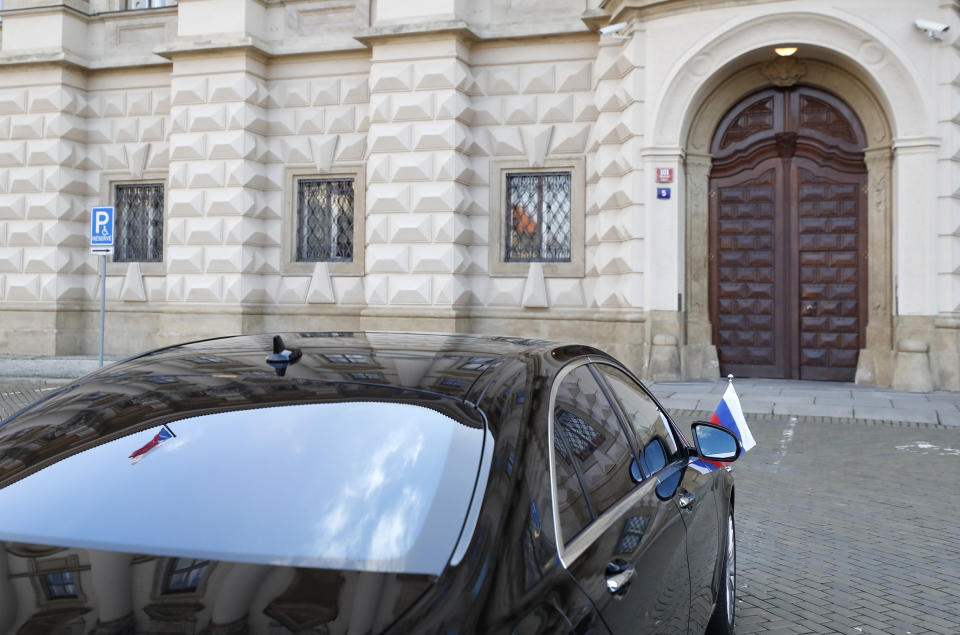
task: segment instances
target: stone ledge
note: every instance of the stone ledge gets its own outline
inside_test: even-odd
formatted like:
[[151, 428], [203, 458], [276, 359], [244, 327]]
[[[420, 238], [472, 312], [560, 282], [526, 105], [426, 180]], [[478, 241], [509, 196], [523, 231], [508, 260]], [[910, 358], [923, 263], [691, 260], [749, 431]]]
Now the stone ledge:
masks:
[[[791, 418], [796, 418], [798, 423], [825, 423], [848, 424], [883, 425], [895, 427], [950, 429], [960, 430], [960, 420], [956, 423], [929, 423], [910, 421], [897, 421], [877, 419], [864, 419], [852, 417], [812, 416], [797, 416], [781, 414], [757, 414], [748, 416], [748, 424], [755, 421], [788, 423]], [[709, 421], [713, 411], [676, 409], [666, 408], [683, 432], [682, 422], [688, 423], [697, 420]]]

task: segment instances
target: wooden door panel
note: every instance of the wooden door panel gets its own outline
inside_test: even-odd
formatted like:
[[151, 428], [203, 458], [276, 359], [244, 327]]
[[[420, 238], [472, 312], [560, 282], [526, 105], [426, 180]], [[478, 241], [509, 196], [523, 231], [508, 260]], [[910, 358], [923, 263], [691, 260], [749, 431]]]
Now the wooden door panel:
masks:
[[776, 206], [778, 195], [783, 186], [783, 172], [779, 160], [769, 160], [750, 171], [714, 181], [711, 188], [711, 221], [715, 245], [711, 275], [713, 294], [714, 336], [721, 364], [731, 372], [782, 376], [785, 352], [775, 336], [778, 321], [777, 284], [778, 251], [776, 237], [778, 232]]
[[852, 381], [855, 375], [858, 354], [861, 347], [861, 271], [859, 254], [865, 175], [842, 173], [799, 156], [792, 162], [791, 181], [796, 185], [797, 199], [799, 302], [800, 306], [798, 354], [800, 377]]
[[847, 105], [832, 95], [807, 87], [764, 90], [742, 101], [724, 117], [711, 145], [713, 164], [710, 183], [710, 309], [721, 372], [752, 376], [853, 380], [860, 348], [864, 345], [866, 287], [865, 167], [862, 152], [865, 142], [862, 126]]

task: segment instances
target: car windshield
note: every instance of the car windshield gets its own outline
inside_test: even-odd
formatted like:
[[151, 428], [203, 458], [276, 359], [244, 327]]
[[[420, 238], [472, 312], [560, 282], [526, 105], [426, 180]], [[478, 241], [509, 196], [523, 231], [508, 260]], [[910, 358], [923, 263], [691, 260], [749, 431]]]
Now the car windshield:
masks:
[[[353, 401], [272, 407], [206, 414], [170, 423], [164, 428], [159, 425], [109, 441], [58, 460], [0, 490], [0, 539], [137, 553], [353, 570], [440, 574], [454, 550], [471, 499], [485, 432], [425, 407], [405, 403]], [[130, 455], [140, 451], [139, 460], [132, 464]]]

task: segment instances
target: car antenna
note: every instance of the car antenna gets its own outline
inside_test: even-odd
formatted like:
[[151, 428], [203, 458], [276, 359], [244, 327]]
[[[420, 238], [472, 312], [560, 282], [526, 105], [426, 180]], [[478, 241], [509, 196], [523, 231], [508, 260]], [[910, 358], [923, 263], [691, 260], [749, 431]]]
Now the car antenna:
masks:
[[299, 361], [302, 356], [302, 351], [298, 348], [288, 349], [280, 335], [273, 336], [272, 346], [273, 352], [265, 358], [266, 363], [272, 367], [278, 376], [283, 377], [288, 366]]

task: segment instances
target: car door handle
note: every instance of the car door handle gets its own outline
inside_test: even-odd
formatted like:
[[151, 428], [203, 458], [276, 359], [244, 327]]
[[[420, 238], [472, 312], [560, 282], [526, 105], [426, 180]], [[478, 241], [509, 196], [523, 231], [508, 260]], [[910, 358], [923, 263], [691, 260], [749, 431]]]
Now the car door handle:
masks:
[[608, 563], [605, 568], [605, 576], [607, 589], [613, 595], [615, 599], [622, 599], [626, 594], [629, 589], [629, 585], [635, 574], [635, 568], [630, 564], [623, 560], [618, 558]]
[[695, 495], [691, 493], [686, 492], [679, 494], [678, 499], [678, 503], [681, 508], [689, 510], [692, 509], [695, 499]]

